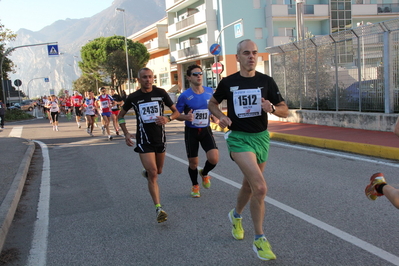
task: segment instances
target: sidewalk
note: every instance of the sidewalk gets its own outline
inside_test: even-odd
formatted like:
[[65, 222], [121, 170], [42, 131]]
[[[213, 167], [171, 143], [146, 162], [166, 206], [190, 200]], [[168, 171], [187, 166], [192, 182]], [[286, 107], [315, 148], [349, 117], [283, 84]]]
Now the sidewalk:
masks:
[[0, 212], [0, 251], [2, 250], [8, 231], [10, 227], [22, 193], [30, 164], [35, 148], [35, 144], [31, 141], [20, 138], [12, 138], [3, 136], [4, 130], [0, 132]]
[[[276, 140], [301, 144], [329, 149], [338, 150], [388, 159], [399, 160], [399, 137], [390, 132], [385, 132], [345, 128], [275, 121], [269, 121], [269, 130], [272, 140]], [[5, 132], [0, 130], [0, 207], [0, 250], [1, 250], [7, 234], [20, 198], [30, 164], [35, 148], [34, 143], [25, 139], [15, 138], [10, 138]], [[225, 131], [213, 123], [212, 128], [219, 131]], [[13, 126], [7, 123], [6, 128]]]
[[[366, 130], [347, 128], [296, 123], [275, 121], [269, 121], [268, 127], [270, 134], [272, 140], [282, 141], [301, 144], [323, 148], [348, 152], [387, 159], [399, 160], [399, 138], [393, 132], [387, 132]], [[213, 130], [226, 131], [216, 125], [212, 125]]]

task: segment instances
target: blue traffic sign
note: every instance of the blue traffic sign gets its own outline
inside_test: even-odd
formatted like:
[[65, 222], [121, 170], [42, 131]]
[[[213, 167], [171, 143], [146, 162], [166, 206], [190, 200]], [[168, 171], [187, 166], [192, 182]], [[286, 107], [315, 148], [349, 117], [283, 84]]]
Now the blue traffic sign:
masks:
[[234, 27], [235, 38], [239, 38], [243, 36], [244, 34], [243, 30], [243, 26], [242, 22], [235, 24]]
[[219, 55], [221, 51], [221, 46], [219, 44], [215, 43], [216, 44], [212, 44], [210, 48], [210, 53], [213, 55]]
[[59, 54], [58, 45], [47, 45], [48, 53], [49, 56], [58, 56]]
[[44, 78], [45, 83], [46, 82], [49, 82], [49, 78]]
[[18, 87], [20, 87], [22, 85], [22, 81], [20, 79], [16, 79], [14, 82], [14, 85]]

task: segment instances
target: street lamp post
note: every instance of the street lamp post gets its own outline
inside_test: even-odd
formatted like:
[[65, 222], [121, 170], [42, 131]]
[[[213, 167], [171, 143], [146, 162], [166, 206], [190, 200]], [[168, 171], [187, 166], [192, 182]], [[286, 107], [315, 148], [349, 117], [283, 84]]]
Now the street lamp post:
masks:
[[125, 41], [125, 45], [126, 63], [127, 70], [128, 84], [128, 93], [130, 93], [130, 74], [128, 56], [128, 48], [127, 43], [126, 28], [125, 13], [125, 9], [120, 8], [116, 8], [116, 12], [117, 11], [123, 12], [124, 32]]
[[37, 77], [39, 78], [34, 78], [29, 81], [27, 85], [27, 91], [29, 100], [30, 99], [32, 99], [32, 96], [30, 90], [30, 86], [29, 88], [30, 83], [34, 80], [40, 79], [44, 79], [48, 77]]
[[51, 42], [47, 43], [42, 43], [36, 44], [24, 45], [13, 47], [8, 48], [2, 56], [0, 63], [0, 86], [2, 87], [3, 91], [3, 93], [4, 103], [7, 104], [7, 99], [5, 95], [5, 90], [3, 82], [3, 73], [2, 68], [5, 57], [10, 53], [16, 49], [21, 48], [29, 47], [33, 46], [37, 46], [53, 44], [58, 44], [58, 42]]

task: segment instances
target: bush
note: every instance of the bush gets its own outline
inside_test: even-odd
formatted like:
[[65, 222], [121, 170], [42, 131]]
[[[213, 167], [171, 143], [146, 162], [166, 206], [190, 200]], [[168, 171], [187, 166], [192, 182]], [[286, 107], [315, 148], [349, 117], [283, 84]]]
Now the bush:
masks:
[[7, 110], [5, 114], [5, 121], [13, 121], [24, 120], [34, 118], [32, 115], [24, 111], [18, 109], [15, 109], [11, 110]]

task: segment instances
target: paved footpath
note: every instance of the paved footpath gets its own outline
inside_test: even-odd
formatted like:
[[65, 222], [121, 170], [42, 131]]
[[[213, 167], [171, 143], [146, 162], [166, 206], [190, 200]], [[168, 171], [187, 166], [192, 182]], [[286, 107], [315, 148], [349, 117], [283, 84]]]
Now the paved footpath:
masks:
[[[272, 140], [284, 141], [330, 149], [348, 152], [387, 159], [399, 160], [399, 138], [392, 132], [387, 132], [367, 130], [327, 126], [275, 121], [269, 121], [268, 129]], [[222, 129], [216, 125], [212, 125], [214, 130], [223, 131], [227, 129]]]

